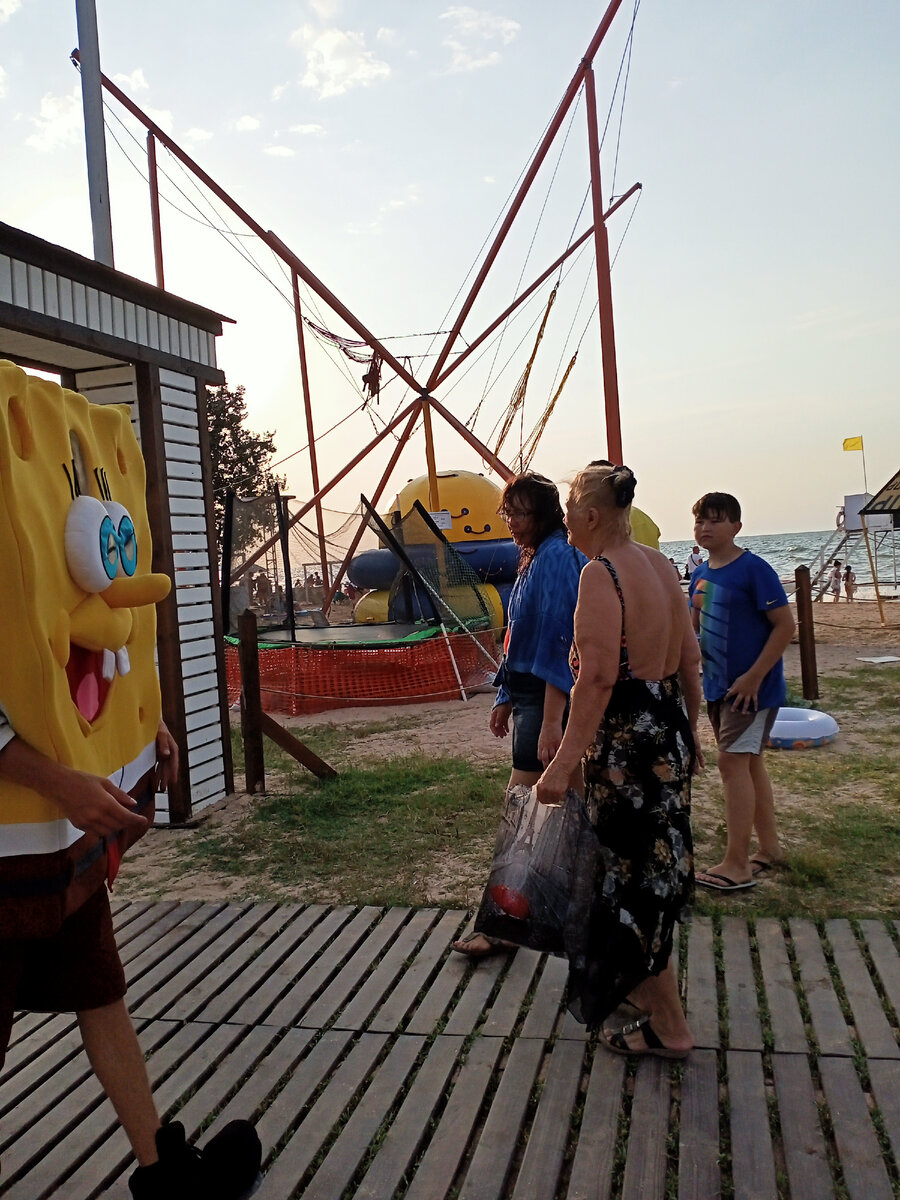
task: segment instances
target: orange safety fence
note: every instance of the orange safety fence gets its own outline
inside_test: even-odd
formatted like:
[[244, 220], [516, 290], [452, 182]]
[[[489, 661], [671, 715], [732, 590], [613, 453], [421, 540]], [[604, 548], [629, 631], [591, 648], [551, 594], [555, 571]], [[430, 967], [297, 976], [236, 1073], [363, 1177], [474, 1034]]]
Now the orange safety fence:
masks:
[[[461, 698], [447, 643], [442, 635], [388, 646], [310, 646], [298, 644], [258, 649], [262, 710], [294, 716], [347, 707], [374, 706], [386, 703], [413, 703]], [[473, 635], [491, 656], [497, 658], [496, 640], [489, 629], [474, 635], [449, 633], [449, 642], [465, 691], [490, 683], [495, 673], [485, 655], [476, 646]], [[241, 672], [237, 647], [226, 643], [225, 658], [228, 700], [231, 705], [241, 696]]]

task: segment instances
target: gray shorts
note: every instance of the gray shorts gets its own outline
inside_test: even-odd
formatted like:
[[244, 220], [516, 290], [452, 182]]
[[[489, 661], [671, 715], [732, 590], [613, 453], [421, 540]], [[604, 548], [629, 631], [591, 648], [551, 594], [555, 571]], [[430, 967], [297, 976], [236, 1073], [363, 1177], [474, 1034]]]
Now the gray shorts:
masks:
[[707, 702], [707, 711], [715, 736], [718, 750], [730, 753], [746, 753], [760, 755], [766, 744], [778, 713], [778, 708], [768, 708], [750, 712], [737, 711], [728, 700]]

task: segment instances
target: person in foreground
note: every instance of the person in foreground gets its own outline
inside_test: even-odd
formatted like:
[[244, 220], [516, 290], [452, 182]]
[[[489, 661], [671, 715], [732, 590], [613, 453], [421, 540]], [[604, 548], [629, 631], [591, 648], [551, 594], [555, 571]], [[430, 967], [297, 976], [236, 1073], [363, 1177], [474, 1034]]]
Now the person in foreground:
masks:
[[[697, 884], [718, 892], [743, 891], [755, 886], [756, 878], [780, 862], [782, 855], [776, 824], [773, 792], [762, 753], [786, 693], [782, 657], [794, 633], [794, 621], [784, 589], [771, 565], [734, 543], [741, 528], [741, 507], [733, 495], [713, 491], [702, 496], [693, 507], [696, 540], [708, 551], [708, 560], [693, 576], [689, 590], [693, 623], [699, 634], [703, 666], [703, 689], [718, 748], [718, 765], [724, 792], [727, 844], [722, 861], [697, 875]], [[751, 858], [751, 839], [755, 829], [759, 849]]]
[[582, 572], [574, 623], [573, 670], [576, 677], [567, 727], [556, 755], [537, 782], [537, 799], [548, 804], [562, 803], [571, 773], [583, 757], [586, 804], [600, 844], [600, 859], [584, 954], [570, 955], [569, 1000], [571, 1012], [593, 1030], [626, 999], [647, 1015], [621, 1029], [602, 1029], [603, 1044], [614, 1053], [684, 1058], [694, 1043], [681, 1006], [671, 956], [675, 923], [688, 920], [693, 897], [693, 847], [690, 820], [691, 775], [703, 765], [695, 733], [700, 704], [699, 651], [679, 583], [664, 555], [632, 541], [629, 516], [636, 479], [627, 466], [592, 466], [579, 473], [572, 484], [565, 513], [570, 541], [591, 559]]
[[[511, 480], [504, 489], [499, 510], [520, 550], [518, 574], [509, 598], [507, 630], [503, 662], [497, 678], [498, 691], [490, 718], [490, 728], [495, 737], [503, 738], [512, 732], [512, 769], [508, 786], [533, 785], [556, 753], [562, 739], [571, 680], [568, 662], [579, 576], [586, 560], [567, 540], [563, 512], [555, 484], [539, 474], [527, 472]], [[454, 950], [474, 958], [513, 948], [511, 944], [476, 931], [451, 945]], [[571, 782], [581, 792], [579, 777]]]

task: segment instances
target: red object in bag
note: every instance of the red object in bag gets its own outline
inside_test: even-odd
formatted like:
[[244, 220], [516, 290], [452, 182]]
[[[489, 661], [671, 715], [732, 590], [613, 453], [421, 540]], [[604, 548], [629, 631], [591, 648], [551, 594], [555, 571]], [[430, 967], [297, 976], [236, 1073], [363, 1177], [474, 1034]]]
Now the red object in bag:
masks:
[[521, 891], [502, 884], [491, 886], [490, 891], [491, 898], [498, 907], [512, 917], [519, 920], [526, 920], [530, 915], [530, 906], [528, 901]]

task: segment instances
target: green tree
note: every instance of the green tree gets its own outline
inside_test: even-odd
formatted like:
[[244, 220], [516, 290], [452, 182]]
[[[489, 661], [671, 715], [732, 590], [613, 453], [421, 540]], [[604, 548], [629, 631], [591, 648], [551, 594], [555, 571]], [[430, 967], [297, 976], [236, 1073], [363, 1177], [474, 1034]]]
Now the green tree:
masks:
[[239, 385], [233, 390], [223, 385], [215, 388], [207, 388], [207, 420], [209, 432], [215, 512], [218, 540], [221, 545], [226, 492], [231, 488], [237, 496], [246, 497], [271, 494], [276, 484], [282, 488], [286, 481], [272, 472], [268, 464], [276, 451], [273, 432], [256, 433], [246, 428], [247, 409], [244, 385]]

